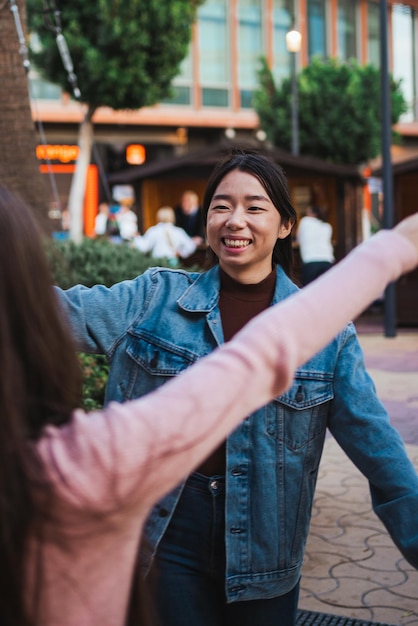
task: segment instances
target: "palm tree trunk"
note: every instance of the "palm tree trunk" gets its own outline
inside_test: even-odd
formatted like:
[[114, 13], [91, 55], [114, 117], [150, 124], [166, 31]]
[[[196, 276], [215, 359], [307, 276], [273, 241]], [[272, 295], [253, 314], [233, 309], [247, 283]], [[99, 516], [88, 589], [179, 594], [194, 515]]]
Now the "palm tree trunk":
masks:
[[[35, 150], [37, 142], [36, 134], [31, 112], [28, 85], [28, 77], [23, 64], [23, 57], [19, 52], [19, 41], [10, 2], [0, 0], [0, 147], [0, 184], [12, 192], [18, 193], [27, 204], [32, 207], [43, 228], [50, 232], [54, 224], [48, 218], [48, 188], [43, 176], [40, 172]], [[26, 5], [24, 0], [17, 0], [21, 24], [25, 30], [26, 18]]]

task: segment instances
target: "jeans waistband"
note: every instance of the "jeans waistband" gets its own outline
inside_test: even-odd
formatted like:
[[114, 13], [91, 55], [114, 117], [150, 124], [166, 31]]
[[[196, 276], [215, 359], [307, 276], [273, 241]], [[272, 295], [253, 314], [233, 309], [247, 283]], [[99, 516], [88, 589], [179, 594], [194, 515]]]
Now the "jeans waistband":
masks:
[[191, 488], [200, 491], [204, 493], [209, 493], [219, 495], [225, 493], [225, 475], [220, 475], [206, 476], [197, 472], [195, 472], [189, 476], [185, 484], [185, 488]]

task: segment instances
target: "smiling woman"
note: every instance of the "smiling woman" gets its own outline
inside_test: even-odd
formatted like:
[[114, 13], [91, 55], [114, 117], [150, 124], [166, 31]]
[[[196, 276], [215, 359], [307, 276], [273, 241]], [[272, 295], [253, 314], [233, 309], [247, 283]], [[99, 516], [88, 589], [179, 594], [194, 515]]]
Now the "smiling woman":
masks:
[[[270, 252], [272, 263], [281, 265], [286, 274], [291, 278], [292, 270], [292, 243], [290, 235], [291, 229], [296, 220], [297, 215], [291, 201], [286, 178], [281, 167], [269, 159], [256, 154], [236, 152], [230, 157], [219, 163], [215, 169], [207, 186], [203, 203], [203, 214], [208, 236], [209, 228], [208, 222], [210, 209], [218, 204], [225, 205], [224, 211], [232, 207], [231, 202], [239, 203], [243, 199], [243, 206], [247, 208], [247, 213], [268, 211], [272, 220], [277, 219], [282, 229], [275, 225], [272, 235], [272, 248]], [[210, 243], [208, 254], [209, 265], [218, 262], [217, 252]], [[217, 199], [222, 200], [226, 192], [229, 202], [217, 202]], [[229, 179], [229, 174], [233, 174], [232, 180]], [[239, 186], [245, 184], [245, 189]]]
[[209, 206], [207, 214], [207, 239], [211, 248], [218, 258], [220, 267], [230, 276], [242, 284], [259, 283], [273, 271], [272, 257], [274, 248], [278, 239], [284, 239], [289, 235], [294, 221], [289, 219], [284, 220], [265, 191], [261, 183], [253, 174], [238, 170], [232, 170], [220, 182]]
[[[320, 352], [299, 367], [287, 391], [252, 413], [185, 481], [155, 505], [144, 528], [140, 557], [141, 574], [150, 595], [158, 624], [169, 626], [227, 624], [231, 626], [278, 625], [295, 626], [300, 575], [319, 465], [327, 427], [369, 480], [375, 505], [398, 545], [406, 545], [401, 519], [412, 519], [417, 497], [399, 499], [399, 492], [410, 493], [418, 481], [364, 366], [363, 356], [353, 325], [349, 325]], [[263, 155], [235, 150], [217, 165], [208, 183], [202, 207], [213, 267], [199, 274], [154, 267], [137, 278], [111, 287], [75, 288], [60, 294], [81, 350], [109, 355], [110, 369], [106, 400], [122, 401], [145, 395], [231, 339], [257, 314], [299, 291], [291, 279], [292, 267], [291, 230], [296, 217], [282, 169]], [[303, 304], [299, 323], [290, 311], [289, 328], [300, 325], [300, 332], [312, 342], [317, 337], [316, 320], [325, 318], [329, 328], [331, 317], [317, 298], [314, 319]], [[205, 380], [207, 403], [216, 404], [226, 397], [223, 388], [210, 388]], [[246, 342], [241, 354], [244, 361], [255, 353], [255, 343]], [[333, 296], [346, 306], [345, 294], [334, 281]], [[225, 421], [237, 407], [237, 398], [222, 409]], [[277, 335], [288, 334], [285, 315], [277, 324]], [[196, 424], [202, 417], [202, 410], [194, 403]], [[308, 295], [312, 285], [297, 297]], [[380, 443], [385, 440], [385, 458]]]

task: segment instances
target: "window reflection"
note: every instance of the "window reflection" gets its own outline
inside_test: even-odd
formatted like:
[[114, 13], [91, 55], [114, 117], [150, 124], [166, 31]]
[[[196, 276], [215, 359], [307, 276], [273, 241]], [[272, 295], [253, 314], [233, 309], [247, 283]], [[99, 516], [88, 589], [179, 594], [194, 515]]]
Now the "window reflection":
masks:
[[202, 105], [207, 106], [229, 106], [230, 60], [228, 44], [228, 33], [227, 4], [226, 0], [207, 0], [199, 9], [198, 16], [199, 73], [202, 90]]
[[308, 18], [308, 53], [310, 61], [314, 56], [318, 56], [324, 59], [327, 57], [326, 16], [326, 0], [308, 0], [307, 12]]
[[192, 92], [192, 48], [190, 43], [188, 54], [182, 61], [179, 74], [174, 80], [172, 86], [172, 96], [162, 101], [164, 104], [177, 105], [190, 105], [192, 102], [191, 96]]
[[258, 80], [257, 73], [259, 66], [259, 58], [263, 54], [262, 35], [262, 0], [240, 0], [238, 7], [238, 81], [241, 97], [241, 108], [247, 108], [251, 107], [252, 101], [252, 93], [258, 88]]
[[290, 59], [286, 44], [286, 34], [293, 25], [292, 13], [293, 15], [293, 0], [275, 0], [273, 10], [273, 26], [274, 30], [273, 45], [274, 62], [273, 65], [273, 74], [276, 81], [279, 82], [290, 75]]
[[380, 37], [379, 14], [379, 5], [374, 2], [369, 1], [368, 4], [368, 62], [372, 64], [376, 67], [380, 67]]
[[414, 69], [413, 19], [414, 15], [414, 11], [409, 7], [397, 4], [393, 8], [392, 26], [393, 46], [393, 75], [396, 80], [402, 79], [401, 87], [409, 108], [408, 112], [402, 115], [401, 121], [405, 122], [414, 120], [414, 103], [416, 103], [417, 86]]
[[348, 60], [352, 58], [357, 58], [357, 0], [339, 0], [338, 7], [338, 57], [343, 60]]

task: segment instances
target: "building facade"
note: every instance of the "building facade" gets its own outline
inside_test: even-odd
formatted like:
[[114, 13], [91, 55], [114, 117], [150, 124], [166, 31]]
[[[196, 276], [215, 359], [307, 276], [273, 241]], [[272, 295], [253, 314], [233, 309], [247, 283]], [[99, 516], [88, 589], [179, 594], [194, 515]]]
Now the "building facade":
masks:
[[[98, 202], [110, 194], [109, 181], [130, 184], [134, 187], [141, 230], [151, 225], [159, 204], [175, 204], [185, 188], [194, 188], [201, 196], [218, 147], [224, 142], [252, 142], [263, 148], [265, 139], [252, 104], [252, 96], [258, 85], [257, 79], [260, 55], [266, 58], [277, 82], [291, 75], [294, 60], [297, 71], [308, 65], [314, 56], [339, 58], [344, 61], [354, 58], [363, 64], [380, 65], [380, 10], [378, 0], [205, 0], [198, 12], [188, 53], [174, 82], [172, 98], [155, 106], [134, 111], [118, 111], [102, 108], [95, 113], [95, 150], [87, 181], [86, 194], [85, 233], [90, 235]], [[396, 127], [403, 139], [403, 147], [394, 147], [395, 171], [395, 221], [416, 210], [418, 161], [418, 0], [399, 2], [388, 0], [388, 47], [389, 68], [395, 79], [400, 80], [409, 107]], [[344, 256], [362, 237], [363, 214], [370, 197], [365, 197], [363, 179], [355, 172], [282, 153], [279, 160], [285, 167], [294, 204], [300, 214], [315, 194], [328, 211], [329, 221], [333, 224], [337, 258]], [[38, 154], [41, 172], [54, 175], [62, 206], [65, 206], [77, 154], [78, 128], [83, 116], [82, 106], [54, 86], [43, 81], [32, 70], [30, 78], [34, 120], [42, 123], [47, 144], [39, 145]], [[398, 322], [418, 325], [417, 309], [418, 272], [403, 278], [398, 287]], [[295, 27], [301, 34], [301, 49], [295, 56], [286, 49], [286, 32]], [[402, 150], [409, 151], [415, 158], [406, 166], [398, 165]]]
[[[377, 0], [205, 0], [198, 11], [189, 51], [173, 84], [172, 98], [155, 106], [134, 111], [114, 111], [106, 108], [98, 109], [94, 117], [96, 152], [101, 164], [99, 175], [92, 174], [92, 186], [97, 177], [99, 186], [97, 194], [93, 193], [92, 202], [98, 201], [105, 191], [100, 184], [101, 173], [110, 174], [143, 162], [149, 163], [217, 143], [224, 138], [264, 142], [264, 135], [260, 130], [257, 116], [251, 105], [252, 96], [258, 85], [257, 78], [260, 56], [266, 57], [277, 82], [291, 74], [292, 54], [286, 48], [286, 33], [294, 26], [301, 34], [301, 50], [296, 56], [297, 69], [306, 66], [314, 56], [335, 57], [344, 60], [355, 58], [362, 63], [380, 64], [379, 7]], [[418, 0], [400, 2], [389, 1], [388, 25], [390, 69], [396, 79], [402, 79], [402, 87], [409, 106], [398, 127], [406, 142], [418, 143], [418, 100], [417, 96], [418, 38]], [[31, 79], [31, 92], [34, 103], [33, 115], [42, 121], [48, 146], [54, 155], [64, 155], [65, 162], [55, 159], [54, 164], [60, 194], [64, 198], [75, 162], [67, 159], [77, 142], [78, 126], [82, 118], [82, 107], [66, 94], [32, 74]], [[41, 168], [46, 172], [44, 147], [39, 150]]]

